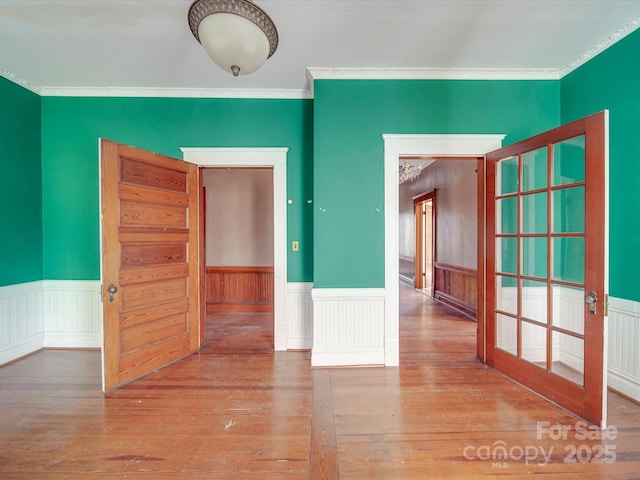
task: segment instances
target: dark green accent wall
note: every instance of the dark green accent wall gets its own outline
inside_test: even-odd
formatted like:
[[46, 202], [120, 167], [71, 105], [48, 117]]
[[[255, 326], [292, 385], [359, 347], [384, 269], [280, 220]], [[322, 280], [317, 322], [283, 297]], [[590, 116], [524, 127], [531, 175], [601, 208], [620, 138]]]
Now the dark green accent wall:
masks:
[[314, 83], [315, 106], [314, 111], [314, 286], [321, 288], [379, 288], [384, 286], [384, 219], [383, 134], [507, 134], [505, 145], [557, 126], [560, 120], [559, 102], [560, 88], [559, 81], [476, 81], [422, 80], [386, 81], [319, 80]]
[[637, 191], [640, 174], [640, 30], [636, 30], [561, 80], [561, 114], [563, 124], [607, 108], [610, 112], [610, 179], [609, 183], [610, 213], [610, 295], [640, 302], [640, 290], [637, 279], [640, 274], [640, 224], [637, 220], [637, 213], [640, 209], [640, 196]]
[[43, 189], [44, 277], [48, 279], [98, 279], [100, 271], [98, 141], [100, 137], [182, 159], [181, 147], [289, 147], [288, 162], [287, 195], [293, 202], [288, 208], [288, 239], [301, 241], [301, 252], [290, 252], [288, 259], [288, 282], [312, 281], [312, 205], [305, 202], [312, 197], [313, 148], [312, 143], [313, 102], [308, 100], [131, 98], [43, 97], [42, 102], [42, 141], [43, 175], [46, 180]]
[[40, 139], [41, 121], [41, 99], [38, 95], [0, 76], [0, 170], [0, 217], [3, 231], [0, 237], [0, 286], [29, 282], [43, 279], [42, 196], [41, 145]]

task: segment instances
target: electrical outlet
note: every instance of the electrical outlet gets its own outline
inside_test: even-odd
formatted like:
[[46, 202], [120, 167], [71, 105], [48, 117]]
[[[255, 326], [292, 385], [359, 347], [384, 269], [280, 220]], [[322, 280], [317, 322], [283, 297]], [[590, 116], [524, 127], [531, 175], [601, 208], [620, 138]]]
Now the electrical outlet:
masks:
[[292, 241], [292, 251], [299, 251], [299, 241]]

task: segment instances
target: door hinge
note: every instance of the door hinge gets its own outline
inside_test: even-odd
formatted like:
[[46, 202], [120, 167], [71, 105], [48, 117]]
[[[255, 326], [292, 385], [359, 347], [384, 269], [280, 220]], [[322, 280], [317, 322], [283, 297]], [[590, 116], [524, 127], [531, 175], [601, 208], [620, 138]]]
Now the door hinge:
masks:
[[603, 305], [604, 313], [603, 313], [605, 317], [608, 317], [609, 298], [609, 295], [605, 293], [604, 298]]

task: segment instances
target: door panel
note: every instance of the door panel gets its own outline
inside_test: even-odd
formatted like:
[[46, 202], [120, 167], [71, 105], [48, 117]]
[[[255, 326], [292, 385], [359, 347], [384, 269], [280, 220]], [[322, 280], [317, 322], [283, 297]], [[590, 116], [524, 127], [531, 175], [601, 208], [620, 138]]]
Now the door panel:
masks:
[[102, 239], [103, 329], [103, 391], [108, 391], [195, 352], [200, 344], [199, 247], [198, 190], [197, 167], [192, 164], [142, 150], [102, 140], [101, 145]]
[[413, 198], [414, 208], [416, 241], [415, 239], [415, 258], [414, 262], [415, 268], [415, 288], [420, 289], [429, 289], [429, 295], [433, 295], [434, 277], [434, 261], [436, 257], [435, 232], [435, 221], [436, 217], [435, 208], [436, 189], [432, 191]]
[[606, 204], [607, 112], [601, 112], [488, 154], [486, 163], [487, 257], [487, 362], [514, 379], [597, 425], [604, 425], [606, 421], [605, 301], [606, 297]]

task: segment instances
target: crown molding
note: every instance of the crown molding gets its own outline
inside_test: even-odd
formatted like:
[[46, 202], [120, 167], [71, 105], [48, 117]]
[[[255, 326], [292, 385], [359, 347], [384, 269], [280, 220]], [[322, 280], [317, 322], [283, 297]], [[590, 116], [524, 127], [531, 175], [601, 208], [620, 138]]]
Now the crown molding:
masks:
[[103, 87], [45, 87], [40, 88], [41, 95], [54, 97], [58, 96], [75, 97], [150, 97], [173, 98], [236, 98], [259, 99], [303, 99], [312, 98], [307, 90], [263, 89], [208, 89], [186, 88], [169, 88]]
[[632, 21], [622, 27], [585, 52], [572, 62], [560, 70], [560, 78], [564, 77], [592, 59], [596, 56], [640, 27], [640, 15]]
[[0, 65], [0, 76], [4, 77], [12, 82], [17, 84], [41, 96], [41, 91], [40, 87], [33, 83], [19, 76]]
[[453, 80], [559, 80], [559, 70], [555, 69], [455, 69], [413, 68], [340, 68], [308, 67], [308, 77], [314, 80], [339, 79], [378, 80], [435, 80], [440, 79]]
[[319, 67], [307, 67], [308, 90], [313, 93], [313, 80], [558, 80], [561, 78], [559, 69], [466, 69], [402, 68], [341, 68]]

